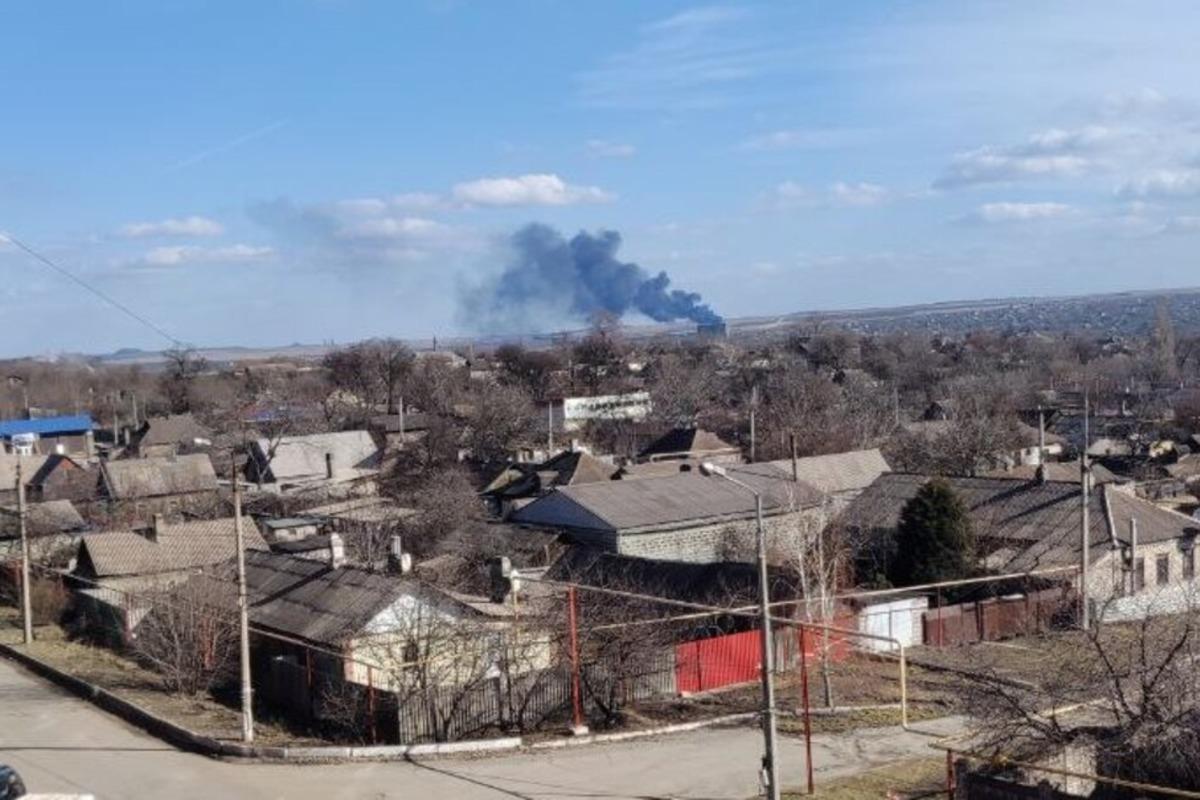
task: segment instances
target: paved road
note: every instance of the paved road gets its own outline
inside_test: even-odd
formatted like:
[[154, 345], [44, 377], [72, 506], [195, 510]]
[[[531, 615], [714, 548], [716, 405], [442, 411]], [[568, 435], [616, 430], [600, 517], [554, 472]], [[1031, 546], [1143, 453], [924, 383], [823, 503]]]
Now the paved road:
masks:
[[[740, 799], [755, 794], [761, 741], [754, 729], [705, 730], [653, 740], [462, 760], [439, 759], [413, 763], [378, 763], [296, 766], [228, 763], [178, 751], [7, 662], [0, 659], [0, 762], [15, 766], [32, 792], [91, 792], [102, 800], [149, 798], [263, 800], [273, 798], [429, 798], [560, 800], [649, 800], [653, 798]], [[905, 757], [929, 754], [929, 738], [888, 727], [849, 735], [815, 737], [814, 754], [818, 781]], [[799, 740], [784, 739], [782, 757], [785, 783], [800, 785], [803, 779], [803, 745]], [[942, 734], [957, 732], [962, 721], [952, 719], [922, 724], [922, 728]]]

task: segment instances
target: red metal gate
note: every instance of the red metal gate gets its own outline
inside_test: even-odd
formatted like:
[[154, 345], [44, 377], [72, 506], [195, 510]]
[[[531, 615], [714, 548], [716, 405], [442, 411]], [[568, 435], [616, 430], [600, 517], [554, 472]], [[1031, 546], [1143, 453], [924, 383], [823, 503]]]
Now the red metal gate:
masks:
[[756, 680], [759, 676], [761, 657], [760, 631], [755, 630], [681, 643], [676, 646], [676, 679], [677, 691], [681, 693], [695, 693]]

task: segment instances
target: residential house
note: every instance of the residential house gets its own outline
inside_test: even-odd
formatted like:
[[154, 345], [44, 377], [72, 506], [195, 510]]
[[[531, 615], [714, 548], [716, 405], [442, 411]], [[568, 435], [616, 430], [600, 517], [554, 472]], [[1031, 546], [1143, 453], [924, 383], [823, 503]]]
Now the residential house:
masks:
[[[560, 487], [511, 514], [513, 523], [560, 531], [574, 542], [618, 554], [654, 559], [708, 563], [731, 560], [752, 560], [755, 524], [755, 497], [750, 491], [718, 476], [707, 477], [696, 471], [661, 477], [589, 483]], [[771, 464], [730, 467], [730, 474], [759, 492], [770, 545], [778, 557], [791, 550], [820, 514], [827, 498], [813, 486], [795, 481]]]
[[371, 418], [369, 427], [373, 433], [382, 438], [388, 449], [402, 449], [405, 445], [417, 443], [424, 439], [433, 421], [433, 415], [411, 409], [397, 414], [377, 414]]
[[617, 467], [611, 463], [581, 451], [564, 451], [539, 464], [515, 463], [508, 466], [480, 492], [495, 515], [503, 518], [514, 508], [525, 504], [531, 499], [546, 493], [557, 487], [612, 480], [617, 472]]
[[[143, 531], [116, 531], [83, 535], [71, 574], [83, 607], [94, 621], [98, 634], [120, 638], [133, 632], [152, 604], [147, 595], [169, 588], [187, 580], [203, 568], [224, 563], [236, 554], [237, 537], [234, 517], [171, 523], [158, 514], [150, 528]], [[251, 523], [244, 520], [242, 536], [246, 552], [266, 551], [269, 547]]]
[[38, 501], [66, 500], [83, 502], [95, 499], [97, 484], [97, 471], [85, 460], [65, 455], [55, 454], [46, 457], [42, 464], [26, 481], [27, 495], [31, 500]]
[[672, 460], [710, 461], [723, 464], [731, 464], [742, 463], [741, 449], [726, 442], [712, 432], [698, 428], [676, 428], [659, 437], [639, 453], [638, 460], [645, 462]]
[[202, 425], [189, 413], [148, 418], [132, 436], [128, 450], [138, 457], [150, 457], [171, 456], [192, 451], [208, 446], [211, 442], [212, 432]]
[[836, 505], [843, 506], [859, 494], [881, 475], [891, 470], [880, 449], [861, 450], [769, 462], [781, 471], [827, 495]]
[[[528, 621], [517, 627], [518, 611], [511, 604], [436, 586], [409, 575], [391, 575], [345, 566], [339, 537], [332, 536], [329, 562], [279, 553], [247, 552], [245, 558], [250, 620], [254, 628], [252, 655], [258, 697], [294, 715], [320, 720], [341, 710], [332, 707], [329, 698], [353, 690], [395, 694], [387, 706], [379, 696], [379, 707], [391, 708], [392, 721], [379, 720], [385, 739], [397, 740], [395, 713], [422, 721], [439, 695], [420, 695], [421, 689], [452, 688], [487, 680], [486, 676], [514, 667], [504, 657], [520, 645], [523, 649], [522, 671], [548, 667], [555, 654], [545, 631]], [[194, 577], [233, 608], [236, 598], [233, 563], [227, 563], [221, 570]], [[541, 599], [525, 598], [525, 608]], [[534, 592], [539, 598], [548, 599], [546, 592]]]
[[[1096, 613], [1105, 620], [1130, 619], [1179, 609], [1193, 595], [1195, 571], [1194, 540], [1200, 532], [1200, 522], [1160, 507], [1109, 482], [1095, 487], [1089, 494], [1089, 546], [1087, 596]], [[1080, 482], [1030, 481], [1008, 478], [952, 477], [944, 479], [967, 507], [983, 566], [1003, 574], [1076, 567], [1082, 562], [1081, 491]], [[895, 533], [904, 506], [931, 477], [906, 473], [891, 473], [881, 476], [849, 506], [840, 521], [864, 541], [865, 572], [884, 572], [894, 548]], [[1069, 569], [1059, 579], [1080, 590], [1079, 574]]]
[[279, 490], [285, 490], [359, 481], [378, 475], [382, 452], [368, 431], [356, 430], [295, 436], [285, 436], [275, 440], [261, 438], [252, 443], [250, 457], [246, 467], [247, 478], [261, 484], [268, 484]]
[[[26, 507], [26, 532], [30, 541], [32, 556], [44, 564], [54, 559], [61, 553], [69, 553], [78, 543], [79, 538], [88, 525], [69, 500], [56, 500], [45, 502], [28, 503]], [[0, 506], [0, 560], [9, 557], [20, 558], [20, 515], [17, 506]]]
[[0, 438], [7, 446], [9, 452], [27, 455], [48, 455], [54, 453], [73, 454], [88, 458], [94, 455], [93, 422], [89, 414], [61, 416], [22, 420], [10, 420], [0, 421]]
[[211, 507], [218, 500], [218, 481], [211, 459], [206, 453], [196, 453], [176, 456], [153, 457], [103, 462], [100, 468], [99, 496], [111, 503], [129, 505], [141, 516], [153, 513], [174, 513]]
[[0, 452], [0, 504], [17, 503], [17, 474], [19, 465], [21, 476], [21, 480], [27, 484], [33, 477], [45, 464], [49, 457], [44, 455], [17, 455], [5, 452]]

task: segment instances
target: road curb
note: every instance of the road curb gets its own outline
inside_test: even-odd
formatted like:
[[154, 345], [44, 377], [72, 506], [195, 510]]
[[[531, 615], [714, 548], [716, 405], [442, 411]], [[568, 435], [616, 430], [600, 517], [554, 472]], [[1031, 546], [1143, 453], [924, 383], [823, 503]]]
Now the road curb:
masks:
[[219, 740], [194, 733], [100, 687], [77, 678], [9, 645], [0, 643], [0, 655], [19, 664], [29, 671], [160, 739], [182, 750], [234, 762], [273, 762], [298, 763], [399, 760], [421, 757], [445, 757], [492, 754], [522, 750], [533, 751], [620, 742], [689, 731], [748, 720], [758, 715], [754, 712], [742, 713], [636, 731], [591, 735], [545, 741], [529, 741], [520, 736], [456, 742], [402, 745], [346, 746], [281, 746], [253, 745]]

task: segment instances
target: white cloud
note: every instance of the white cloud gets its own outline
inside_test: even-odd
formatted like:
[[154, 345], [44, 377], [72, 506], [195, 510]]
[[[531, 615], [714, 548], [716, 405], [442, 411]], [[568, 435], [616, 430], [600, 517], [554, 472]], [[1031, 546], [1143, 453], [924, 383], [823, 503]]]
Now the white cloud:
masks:
[[347, 224], [338, 230], [337, 237], [348, 239], [358, 238], [371, 239], [406, 239], [429, 235], [445, 230], [447, 226], [432, 220], [414, 217], [400, 217], [382, 216]]
[[580, 98], [586, 106], [662, 110], [712, 108], [736, 102], [745, 95], [736, 90], [756, 77], [798, 68], [793, 43], [769, 29], [756, 31], [748, 23], [753, 15], [745, 9], [709, 5], [688, 10], [640, 27], [633, 45], [604, 59], [598, 66], [576, 76]]
[[456, 201], [469, 206], [562, 206], [578, 204], [607, 202], [614, 199], [613, 195], [597, 187], [572, 185], [565, 182], [557, 174], [543, 173], [517, 176], [484, 178], [457, 184], [452, 188], [452, 196]]
[[854, 129], [787, 129], [774, 131], [751, 137], [740, 143], [739, 149], [748, 151], [769, 152], [776, 151], [822, 149], [834, 148], [862, 142], [868, 137], [869, 131]]
[[170, 236], [203, 237], [220, 236], [224, 231], [223, 225], [209, 218], [194, 215], [181, 218], [170, 218], [155, 222], [138, 222], [126, 224], [120, 228], [119, 232], [122, 236], [130, 238], [165, 237]]
[[879, 205], [888, 199], [888, 193], [887, 189], [879, 185], [863, 182], [850, 184], [842, 182], [836, 182], [830, 187], [829, 194], [832, 204], [842, 206], [855, 206], [859, 207]]
[[1159, 232], [1167, 234], [1188, 234], [1200, 232], [1200, 216], [1190, 215], [1171, 217], [1162, 227]]
[[838, 181], [823, 189], [814, 189], [794, 181], [784, 181], [776, 186], [774, 192], [775, 205], [782, 208], [797, 207], [867, 207], [879, 205], [891, 199], [892, 194], [886, 187], [866, 182], [857, 182], [853, 183]]
[[211, 248], [189, 245], [167, 246], [154, 248], [144, 254], [138, 263], [143, 266], [158, 267], [169, 267], [200, 263], [242, 263], [266, 260], [276, 254], [272, 247], [243, 244], [235, 244], [227, 246]]
[[1125, 182], [1116, 190], [1119, 197], [1171, 197], [1192, 196], [1200, 194], [1200, 170], [1189, 168], [1182, 169], [1159, 169]]
[[967, 216], [969, 221], [988, 223], [1025, 222], [1066, 217], [1076, 213], [1072, 206], [1055, 202], [994, 202], [981, 205], [974, 213]]
[[629, 158], [635, 155], [637, 151], [635, 146], [631, 144], [614, 142], [601, 139], [590, 139], [585, 144], [585, 151], [588, 156], [595, 158]]
[[992, 147], [982, 147], [954, 157], [948, 169], [935, 182], [935, 188], [947, 189], [987, 183], [1012, 182], [1020, 179], [1077, 176], [1087, 171], [1093, 165], [1089, 159], [1077, 155], [1063, 154], [1028, 154]]

